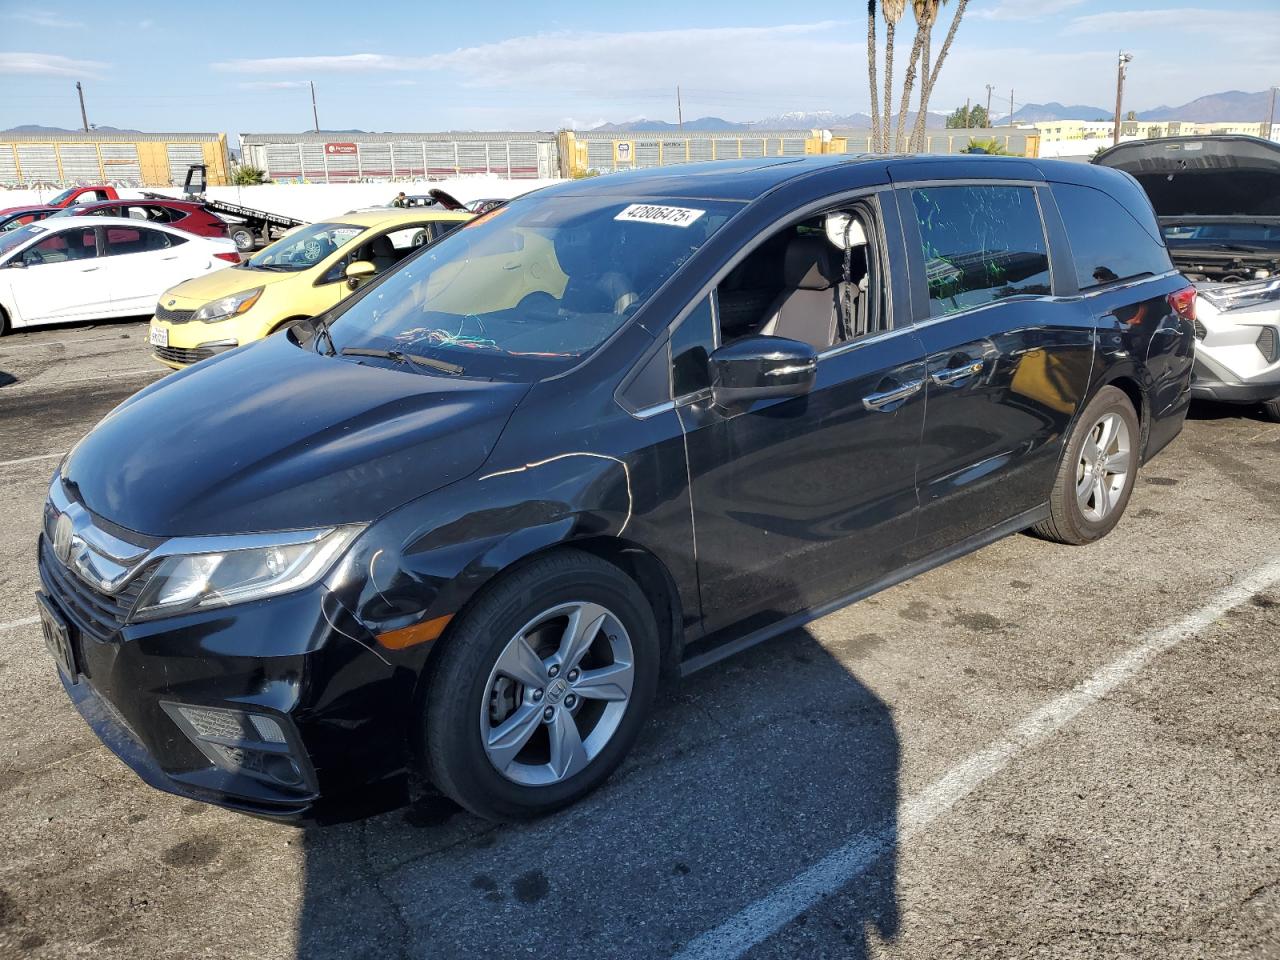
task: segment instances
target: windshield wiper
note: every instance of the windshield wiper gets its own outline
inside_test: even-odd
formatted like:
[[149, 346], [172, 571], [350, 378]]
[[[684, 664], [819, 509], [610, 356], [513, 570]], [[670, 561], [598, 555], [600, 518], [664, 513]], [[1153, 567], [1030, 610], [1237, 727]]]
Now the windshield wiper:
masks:
[[284, 264], [255, 264], [251, 261], [247, 261], [244, 265], [257, 269], [272, 271], [291, 272], [296, 272], [292, 266]]
[[328, 322], [321, 316], [317, 316], [309, 319], [308, 323], [314, 332], [316, 341], [323, 339], [327, 344], [326, 356], [332, 356], [336, 354], [336, 347], [328, 330]]
[[341, 349], [341, 354], [345, 356], [364, 356], [391, 360], [396, 363], [410, 363], [426, 367], [438, 372], [454, 375], [462, 375], [465, 371], [462, 366], [433, 358], [416, 355], [394, 350], [387, 350], [372, 348], [349, 347]]

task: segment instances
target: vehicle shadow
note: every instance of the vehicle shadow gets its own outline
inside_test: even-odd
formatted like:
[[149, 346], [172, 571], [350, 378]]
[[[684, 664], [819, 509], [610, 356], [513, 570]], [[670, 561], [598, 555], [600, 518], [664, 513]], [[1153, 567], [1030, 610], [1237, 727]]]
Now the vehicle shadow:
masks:
[[899, 930], [896, 886], [899, 743], [890, 709], [849, 668], [884, 641], [874, 634], [855, 637], [831, 651], [806, 630], [795, 630], [663, 691], [636, 750], [603, 788], [567, 811], [527, 824], [493, 825], [472, 816], [442, 797], [428, 795], [402, 811], [342, 826], [304, 832], [305, 870], [296, 957], [312, 960], [405, 957], [455, 958], [580, 953], [617, 958], [670, 956], [859, 835], [879, 837], [881, 853], [810, 918], [803, 914], [783, 927], [776, 942], [783, 953], [792, 953], [788, 940], [813, 941], [820, 951], [854, 959], [869, 956], [869, 939], [893, 940]]

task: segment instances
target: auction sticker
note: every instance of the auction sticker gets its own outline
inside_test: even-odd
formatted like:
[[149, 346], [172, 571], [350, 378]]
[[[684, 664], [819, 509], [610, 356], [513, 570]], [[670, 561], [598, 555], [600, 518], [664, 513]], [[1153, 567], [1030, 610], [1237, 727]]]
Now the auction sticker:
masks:
[[631, 204], [614, 217], [615, 221], [654, 223], [685, 228], [697, 220], [706, 211], [701, 209], [649, 204]]

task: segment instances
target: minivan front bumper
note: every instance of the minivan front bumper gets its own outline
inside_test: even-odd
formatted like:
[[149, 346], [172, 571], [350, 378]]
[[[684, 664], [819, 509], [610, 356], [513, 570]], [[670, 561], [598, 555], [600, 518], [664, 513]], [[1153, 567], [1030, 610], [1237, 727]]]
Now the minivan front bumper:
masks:
[[396, 807], [407, 800], [412, 679], [356, 639], [360, 628], [323, 583], [297, 593], [198, 613], [104, 629], [102, 619], [86, 614], [86, 587], [61, 568], [41, 535], [39, 555], [43, 592], [68, 626], [74, 660], [73, 677], [57, 668], [69, 698], [103, 743], [148, 784], [167, 792], [271, 819], [299, 823], [337, 822]]

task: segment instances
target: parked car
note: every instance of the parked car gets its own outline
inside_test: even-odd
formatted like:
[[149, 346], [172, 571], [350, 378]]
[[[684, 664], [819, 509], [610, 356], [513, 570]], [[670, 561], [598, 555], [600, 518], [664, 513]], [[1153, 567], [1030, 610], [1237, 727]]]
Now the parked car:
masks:
[[1230, 403], [1259, 404], [1269, 419], [1280, 422], [1280, 144], [1246, 136], [1212, 136], [1123, 143], [1100, 154], [1094, 162], [1133, 174], [1153, 202], [1174, 262], [1197, 286], [1197, 354], [1191, 395]]
[[999, 157], [823, 158], [738, 160], [565, 183], [516, 200], [419, 252], [311, 321], [158, 382], [125, 401], [76, 446], [52, 478], [39, 553], [42, 621], [67, 692], [106, 743], [155, 787], [275, 818], [325, 820], [403, 800], [413, 770], [473, 812], [495, 819], [532, 817], [567, 805], [602, 783], [635, 742], [662, 676], [690, 672], [1019, 530], [1075, 545], [1099, 540], [1120, 522], [1140, 467], [1181, 431], [1192, 365], [1194, 292], [1172, 266], [1149, 203], [1130, 177], [1097, 166]]
[[73, 186], [62, 191], [48, 201], [48, 206], [56, 208], [62, 208], [77, 204], [99, 201], [119, 199], [119, 195], [114, 187], [107, 185], [91, 185], [89, 186]]
[[42, 206], [34, 207], [17, 207], [0, 210], [0, 232], [8, 232], [29, 224], [46, 218], [55, 212], [57, 208]]
[[55, 217], [78, 216], [124, 217], [150, 223], [160, 223], [200, 236], [225, 239], [230, 238], [231, 234], [227, 223], [217, 216], [207, 211], [201, 203], [175, 200], [109, 200], [76, 205], [65, 208], [55, 213]]
[[88, 221], [77, 218], [51, 218], [0, 234], [0, 335], [15, 327], [41, 323], [57, 323], [146, 314], [160, 292], [180, 280], [226, 268], [240, 259], [231, 240], [198, 237], [163, 224], [141, 224], [136, 220], [103, 217]]
[[393, 267], [399, 260], [472, 216], [443, 210], [391, 211], [384, 208], [374, 212], [352, 213], [333, 221], [295, 227], [284, 237], [244, 260], [236, 270], [190, 280], [165, 292], [156, 307], [149, 335], [153, 356], [174, 370], [265, 336], [332, 307], [364, 281]]

